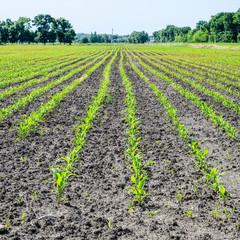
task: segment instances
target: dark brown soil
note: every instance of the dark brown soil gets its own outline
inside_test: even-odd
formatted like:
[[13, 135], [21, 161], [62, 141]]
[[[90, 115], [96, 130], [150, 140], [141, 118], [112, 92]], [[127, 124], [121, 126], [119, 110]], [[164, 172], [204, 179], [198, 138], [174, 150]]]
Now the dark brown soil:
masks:
[[[59, 205], [51, 181], [43, 182], [51, 177], [49, 167], [64, 154], [68, 153], [74, 137], [74, 126], [79, 122], [78, 118], [85, 117], [86, 108], [92, 101], [98, 90], [104, 68], [110, 59], [95, 72], [65, 99], [61, 102], [57, 108], [46, 117], [46, 121], [40, 124], [39, 129], [24, 140], [15, 142], [16, 138], [16, 132], [12, 131], [12, 124], [17, 124], [21, 119], [21, 114], [29, 114], [38, 107], [40, 102], [46, 102], [48, 93], [0, 124], [0, 224], [5, 225], [9, 215], [9, 229], [0, 235], [0, 239], [133, 239], [240, 239], [240, 232], [236, 226], [239, 222], [240, 206], [239, 191], [230, 199], [223, 203], [218, 196], [204, 180], [200, 171], [195, 168], [195, 158], [188, 154], [189, 149], [173, 129], [171, 124], [166, 118], [163, 107], [151, 90], [134, 72], [129, 66], [125, 65], [125, 69], [132, 83], [136, 98], [137, 117], [141, 122], [141, 150], [143, 154], [143, 161], [153, 160], [154, 164], [148, 167], [149, 172], [146, 187], [147, 192], [151, 194], [147, 197], [143, 206], [129, 204], [132, 198], [129, 192], [130, 178], [131, 174], [125, 154], [127, 133], [127, 126], [124, 120], [125, 100], [126, 94], [119, 70], [120, 54], [112, 66], [110, 89], [109, 94], [113, 99], [109, 102], [105, 101], [103, 106], [86, 137], [86, 145], [80, 155], [80, 163], [76, 163], [76, 175], [71, 178], [69, 186], [63, 195], [65, 202]], [[231, 141], [215, 128], [210, 125], [203, 129], [204, 116], [188, 102], [163, 83], [149, 74], [152, 81], [164, 90], [166, 95], [172, 103], [178, 107], [180, 117], [189, 125], [192, 136], [200, 141], [208, 134], [212, 136], [204, 147], [213, 146], [210, 161], [216, 161], [223, 169], [230, 165], [236, 175], [239, 170], [239, 164], [237, 159], [227, 162], [225, 156], [218, 162], [217, 155], [224, 153], [221, 144], [233, 146]], [[221, 212], [218, 218], [211, 217], [209, 211], [213, 212], [217, 203]], [[224, 207], [231, 215], [228, 220], [224, 213]], [[193, 211], [193, 218], [189, 217], [185, 212]], [[186, 198], [182, 201], [179, 200], [180, 193]], [[54, 92], [61, 90], [62, 86], [56, 88]], [[189, 123], [194, 119], [194, 126]], [[155, 212], [152, 217], [149, 212]], [[232, 214], [234, 206], [236, 211]]]

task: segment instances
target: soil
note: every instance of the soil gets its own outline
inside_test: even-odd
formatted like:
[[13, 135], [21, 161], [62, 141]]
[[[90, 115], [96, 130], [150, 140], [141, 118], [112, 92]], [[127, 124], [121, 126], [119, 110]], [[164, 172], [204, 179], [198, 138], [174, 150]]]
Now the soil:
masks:
[[[141, 151], [143, 155], [143, 161], [155, 161], [146, 168], [149, 172], [145, 190], [151, 195], [147, 196], [142, 206], [138, 206], [135, 202], [131, 202], [132, 196], [129, 191], [131, 171], [125, 155], [127, 132], [127, 126], [124, 120], [125, 101], [126, 93], [119, 70], [120, 53], [112, 66], [110, 81], [111, 79], [109, 94], [111, 101], [105, 100], [103, 106], [94, 121], [93, 126], [87, 134], [86, 143], [80, 155], [80, 162], [75, 165], [75, 175], [70, 180], [70, 184], [63, 194], [64, 202], [58, 205], [56, 194], [53, 190], [53, 183], [50, 179], [51, 175], [49, 168], [58, 159], [68, 153], [75, 135], [74, 126], [79, 122], [79, 118], [84, 118], [86, 109], [91, 103], [98, 90], [103, 75], [103, 71], [110, 58], [75, 90], [66, 98], [46, 117], [46, 121], [40, 124], [39, 129], [24, 140], [15, 142], [17, 137], [16, 132], [12, 131], [12, 124], [16, 125], [22, 118], [21, 114], [29, 114], [38, 107], [40, 102], [45, 102], [48, 97], [48, 93], [0, 124], [0, 225], [5, 225], [9, 216], [9, 228], [5, 231], [0, 231], [0, 239], [133, 239], [240, 239], [240, 232], [236, 226], [239, 222], [240, 206], [239, 192], [228, 191], [235, 195], [224, 203], [219, 200], [218, 196], [205, 181], [202, 177], [201, 171], [195, 167], [195, 158], [188, 153], [189, 149], [173, 128], [171, 123], [167, 120], [163, 107], [153, 93], [128, 64], [124, 64], [126, 73], [132, 82], [136, 100], [137, 117], [141, 123], [139, 130], [141, 134]], [[200, 141], [208, 134], [208, 141], [204, 147], [211, 146], [218, 151], [210, 153], [210, 161], [214, 161], [223, 168], [231, 168], [236, 175], [239, 170], [239, 164], [236, 159], [227, 162], [224, 156], [219, 162], [217, 157], [224, 152], [222, 146], [237, 146], [211, 125], [203, 127], [204, 117], [197, 109], [165, 84], [148, 73], [148, 77], [157, 85], [162, 88], [170, 101], [177, 104], [179, 115], [191, 128], [191, 134]], [[219, 217], [213, 217], [216, 204], [220, 213]], [[57, 86], [52, 92], [60, 91], [62, 87]], [[227, 218], [224, 212], [224, 207], [230, 214]], [[239, 149], [234, 153], [239, 157]], [[226, 187], [231, 184], [226, 180]]]

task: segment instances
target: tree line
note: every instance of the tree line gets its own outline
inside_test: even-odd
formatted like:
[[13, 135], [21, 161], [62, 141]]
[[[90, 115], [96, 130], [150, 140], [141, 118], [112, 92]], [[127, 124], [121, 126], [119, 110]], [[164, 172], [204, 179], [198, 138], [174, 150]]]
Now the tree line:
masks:
[[[58, 39], [58, 42], [71, 44], [75, 38], [76, 34], [72, 27], [71, 23], [67, 19], [62, 18], [54, 19], [51, 15], [45, 14], [36, 15], [32, 21], [30, 18], [20, 17], [17, 21], [13, 21], [10, 19], [6, 19], [6, 21], [0, 21], [0, 43], [44, 43], [42, 44], [51, 43], [55, 43]], [[33, 30], [33, 26], [35, 29], [37, 30]]]
[[129, 35], [120, 35], [102, 34], [98, 34], [96, 32], [92, 33], [90, 34], [92, 35], [86, 34], [80, 34], [81, 35], [85, 35], [81, 37], [78, 36], [79, 34], [77, 34], [77, 38], [75, 41], [77, 43], [112, 43], [127, 43]]
[[[90, 35], [75, 39], [76, 34], [72, 27], [71, 23], [67, 20], [63, 18], [56, 19], [47, 14], [38, 14], [32, 21], [30, 18], [20, 17], [17, 21], [13, 21], [10, 19], [6, 19], [6, 21], [0, 21], [0, 43], [44, 43], [42, 44], [51, 43], [55, 43], [57, 40], [60, 44], [65, 43], [71, 44], [74, 40], [77, 43], [131, 43], [136, 44], [148, 42], [149, 38], [148, 34], [144, 31], [139, 32], [135, 31], [128, 35], [121, 36], [117, 35], [98, 34], [95, 32]], [[200, 20], [196, 25], [196, 29], [192, 29], [188, 26], [184, 27], [177, 27], [173, 25], [169, 25], [164, 29], [153, 32], [153, 38], [155, 42], [189, 42], [194, 43], [215, 42], [225, 42], [229, 43], [240, 42], [240, 9], [236, 12], [221, 12], [214, 16], [213, 15], [209, 21]]]
[[157, 31], [153, 32], [153, 37], [155, 42], [190, 42], [194, 43], [215, 42], [213, 43], [220, 42], [224, 42], [229, 43], [240, 42], [240, 8], [236, 13], [232, 12], [221, 12], [216, 15], [211, 17], [210, 21], [204, 21], [202, 20], [197, 23], [195, 29], [191, 29], [190, 27], [177, 27], [173, 25], [169, 25], [164, 29]]
[[88, 36], [85, 36], [78, 40], [77, 41], [77, 42], [84, 43], [137, 43], [144, 43], [150, 40], [149, 39], [148, 33], [144, 32], [146, 31], [139, 32], [135, 31], [128, 35], [121, 35], [123, 36], [116, 35], [98, 34], [95, 32], [90, 34], [92, 35]]

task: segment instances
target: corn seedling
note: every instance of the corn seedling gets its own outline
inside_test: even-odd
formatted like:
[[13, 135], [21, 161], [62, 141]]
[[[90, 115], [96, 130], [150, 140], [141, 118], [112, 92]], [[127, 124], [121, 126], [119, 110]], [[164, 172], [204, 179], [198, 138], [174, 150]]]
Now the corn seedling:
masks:
[[192, 211], [192, 209], [188, 211], [184, 211], [184, 214], [188, 215], [190, 218], [193, 218], [194, 214]]
[[224, 213], [227, 220], [228, 218], [228, 221], [231, 217], [231, 213], [224, 207]]
[[220, 209], [218, 212], [218, 207], [219, 203], [217, 203], [215, 207], [214, 212], [212, 212], [210, 211], [209, 213], [211, 217], [215, 218], [219, 218], [221, 211]]
[[136, 213], [135, 208], [133, 204], [133, 200], [131, 200], [129, 204], [128, 202], [129, 213], [132, 217], [133, 215], [134, 214]]
[[110, 231], [112, 229], [111, 222], [113, 220], [109, 219], [107, 222], [108, 228]]
[[34, 190], [34, 195], [32, 196], [32, 200], [35, 201], [37, 201], [38, 195]]
[[[9, 222], [11, 214], [10, 212], [7, 218], [5, 226], [5, 230], [7, 230], [9, 227]], [[11, 208], [10, 206], [10, 210], [11, 212]]]
[[219, 197], [223, 197], [222, 198], [224, 202], [226, 201], [226, 197], [230, 195], [229, 194], [228, 192], [227, 194], [225, 188], [221, 185], [219, 185], [219, 189], [220, 193]]
[[106, 103], [109, 104], [112, 102], [112, 97], [110, 96], [108, 96], [106, 100]]
[[181, 202], [185, 200], [187, 196], [186, 195], [183, 191], [184, 190], [178, 190], [177, 196], [177, 200], [179, 200]]
[[66, 188], [69, 183], [68, 181], [70, 177], [75, 175], [76, 174], [72, 174], [69, 170], [69, 169], [68, 165], [66, 168], [62, 166], [56, 167], [58, 166], [51, 166], [50, 169], [53, 176], [54, 177], [47, 180], [53, 180], [54, 182], [54, 188], [57, 193], [58, 203], [59, 205], [61, 201], [61, 198], [64, 188]]
[[21, 224], [24, 224], [25, 216], [26, 211], [24, 211], [21, 217]]
[[20, 202], [24, 201], [24, 199], [22, 195], [20, 193], [19, 196], [18, 201]]
[[20, 156], [21, 161], [24, 162], [26, 161], [26, 157], [24, 157]]
[[88, 201], [89, 203], [95, 194], [92, 195], [88, 197]]
[[150, 212], [151, 211], [146, 211], [145, 213], [149, 214], [153, 217], [152, 218], [161, 210], [159, 208], [158, 210]]
[[237, 225], [236, 223], [236, 228], [239, 229], [240, 229], [240, 221]]
[[196, 195], [198, 191], [198, 188], [195, 184], [193, 187], [193, 190]]

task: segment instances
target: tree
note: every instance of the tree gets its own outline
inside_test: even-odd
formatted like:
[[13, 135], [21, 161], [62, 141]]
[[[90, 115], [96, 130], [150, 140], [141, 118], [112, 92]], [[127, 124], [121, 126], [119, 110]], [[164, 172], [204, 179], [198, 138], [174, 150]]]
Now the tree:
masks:
[[64, 43], [68, 43], [70, 46], [73, 41], [76, 35], [75, 31], [73, 29], [69, 29], [71, 30], [67, 30], [69, 31], [65, 33]]
[[144, 43], [150, 40], [149, 39], [148, 33], [144, 32], [146, 31], [139, 32], [135, 31], [133, 32], [132, 32], [128, 38], [128, 42], [131, 43]]
[[199, 43], [209, 42], [208, 41], [208, 33], [202, 30], [198, 30], [200, 31], [196, 31], [192, 38], [192, 42]]
[[205, 24], [208, 22], [201, 20], [196, 24], [196, 30], [198, 30], [198, 31], [203, 29]]
[[240, 7], [237, 12], [234, 14], [233, 19], [233, 23], [234, 23], [236, 27], [235, 29], [237, 36], [237, 42], [240, 42]]
[[155, 42], [160, 42], [159, 31], [155, 31], [154, 33], [153, 31], [153, 37]]
[[214, 42], [232, 42], [232, 41], [236, 42], [238, 33], [237, 30], [237, 25], [234, 20], [235, 20], [235, 14], [230, 12], [225, 12], [227, 13], [221, 12], [211, 18], [209, 22], [211, 33], [212, 36], [211, 37]]
[[51, 25], [54, 21], [54, 17], [53, 19], [50, 15], [47, 14], [45, 15], [41, 14], [38, 14], [40, 15], [35, 16], [33, 21], [33, 25], [37, 27], [37, 35], [36, 40], [39, 42], [46, 44], [48, 42], [49, 38], [49, 33], [51, 29]]
[[89, 43], [88, 37], [84, 36], [86, 37], [84, 37], [81, 39], [81, 43]]
[[49, 42], [54, 44], [56, 42], [57, 36], [56, 32], [53, 30], [52, 30], [48, 32], [48, 38]]
[[17, 29], [18, 33], [19, 31], [18, 39], [21, 43], [26, 42], [24, 41], [30, 42], [29, 36], [30, 38], [30, 33], [31, 23], [30, 25], [31, 20], [30, 18], [20, 17], [15, 23], [15, 25]]
[[103, 37], [104, 39], [105, 44], [106, 43], [110, 43], [111, 41], [108, 35], [106, 34], [105, 33]]
[[19, 32], [15, 24], [11, 25], [8, 29], [8, 31], [9, 39], [10, 43], [16, 43], [18, 41], [19, 37]]
[[193, 42], [193, 37], [197, 30], [196, 29], [192, 29], [194, 30], [189, 31], [187, 35], [187, 42]]
[[75, 38], [76, 35], [73, 34], [72, 27], [72, 26], [69, 21], [63, 18], [58, 18], [60, 19], [56, 19], [53, 23], [53, 27], [57, 34], [58, 42], [59, 40], [60, 44], [62, 43], [69, 43], [70, 38], [74, 35]]
[[4, 21], [0, 22], [0, 41], [3, 43], [7, 43], [9, 38], [9, 33], [7, 28], [6, 23], [7, 22]]
[[94, 34], [91, 33], [90, 39], [89, 39], [91, 43], [98, 43], [99, 42], [99, 38], [96, 32], [94, 32]]

